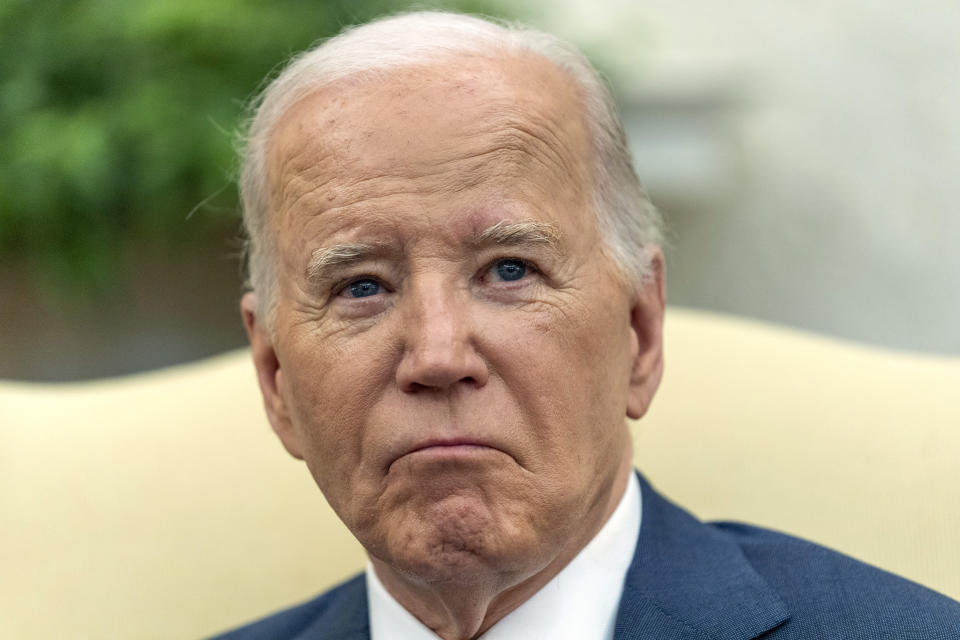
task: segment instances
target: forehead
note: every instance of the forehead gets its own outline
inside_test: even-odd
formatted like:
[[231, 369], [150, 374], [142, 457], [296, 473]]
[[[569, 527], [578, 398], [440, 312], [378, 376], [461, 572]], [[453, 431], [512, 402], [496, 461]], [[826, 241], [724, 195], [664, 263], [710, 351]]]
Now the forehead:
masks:
[[300, 211], [315, 215], [331, 209], [370, 208], [404, 196], [445, 199], [482, 187], [507, 199], [562, 199], [583, 202], [591, 175], [588, 169], [591, 153], [578, 90], [570, 78], [549, 61], [533, 53], [499, 58], [461, 56], [447, 61], [340, 80], [302, 99], [282, 117], [270, 140], [267, 161], [271, 216], [288, 216]]

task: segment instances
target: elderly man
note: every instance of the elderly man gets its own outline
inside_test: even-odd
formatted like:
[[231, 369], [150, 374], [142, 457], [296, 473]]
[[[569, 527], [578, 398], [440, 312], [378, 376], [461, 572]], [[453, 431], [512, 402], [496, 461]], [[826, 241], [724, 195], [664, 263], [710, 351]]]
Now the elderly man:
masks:
[[701, 524], [657, 494], [631, 467], [631, 443], [625, 419], [643, 417], [659, 384], [663, 365], [661, 334], [665, 290], [658, 215], [646, 198], [632, 168], [617, 114], [600, 78], [575, 49], [551, 36], [451, 14], [413, 13], [354, 28], [295, 59], [266, 89], [251, 126], [242, 179], [252, 287], [241, 304], [269, 420], [289, 454], [304, 461], [327, 500], [369, 553], [367, 573], [309, 602], [228, 634], [224, 638], [488, 639], [527, 638], [894, 638], [960, 638], [960, 606], [930, 591], [805, 542], [747, 526]]

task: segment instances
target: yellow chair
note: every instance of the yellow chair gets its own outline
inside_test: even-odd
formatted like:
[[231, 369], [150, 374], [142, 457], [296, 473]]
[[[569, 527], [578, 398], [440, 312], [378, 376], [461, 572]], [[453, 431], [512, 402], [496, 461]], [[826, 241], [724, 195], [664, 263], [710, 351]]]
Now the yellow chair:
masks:
[[[128, 378], [67, 385], [0, 384], [0, 638], [200, 638], [308, 597], [362, 568], [363, 551], [330, 511], [303, 465], [288, 458], [266, 424], [247, 351], [237, 351], [194, 364]], [[666, 329], [667, 366], [662, 388], [649, 415], [634, 427], [637, 464], [660, 490], [703, 518], [744, 520], [807, 537], [918, 581], [958, 599], [960, 591], [960, 360], [890, 352], [723, 316], [670, 309]]]

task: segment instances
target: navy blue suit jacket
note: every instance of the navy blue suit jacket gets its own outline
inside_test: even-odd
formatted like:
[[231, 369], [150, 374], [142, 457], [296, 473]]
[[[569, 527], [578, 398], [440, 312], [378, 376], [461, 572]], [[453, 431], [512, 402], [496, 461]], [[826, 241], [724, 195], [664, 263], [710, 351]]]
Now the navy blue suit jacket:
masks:
[[[616, 622], [615, 640], [835, 640], [960, 640], [960, 604], [940, 594], [830, 550], [790, 536], [747, 525], [730, 523], [702, 523], [658, 494], [641, 476], [642, 522], [637, 549], [627, 575]], [[370, 640], [365, 581], [361, 575], [310, 601], [218, 637], [218, 640]]]

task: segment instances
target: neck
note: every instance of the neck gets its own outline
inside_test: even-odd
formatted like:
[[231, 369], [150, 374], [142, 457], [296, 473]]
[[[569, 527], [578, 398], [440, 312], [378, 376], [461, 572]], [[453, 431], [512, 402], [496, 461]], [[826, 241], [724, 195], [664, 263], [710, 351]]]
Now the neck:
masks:
[[551, 580], [589, 543], [611, 516], [623, 496], [632, 468], [629, 454], [615, 476], [604, 498], [598, 502], [584, 520], [593, 524], [567, 543], [545, 566], [529, 568], [524, 571], [499, 572], [490, 570], [484, 565], [477, 569], [457, 573], [455, 578], [438, 582], [427, 582], [395, 570], [388, 564], [371, 556], [371, 561], [377, 576], [387, 590], [403, 607], [444, 640], [469, 640], [480, 636], [501, 619], [524, 603]]

